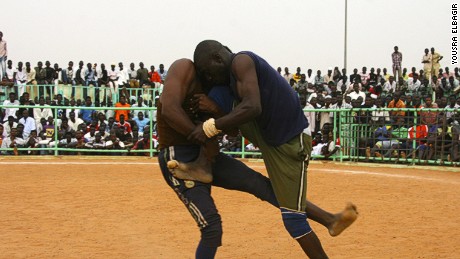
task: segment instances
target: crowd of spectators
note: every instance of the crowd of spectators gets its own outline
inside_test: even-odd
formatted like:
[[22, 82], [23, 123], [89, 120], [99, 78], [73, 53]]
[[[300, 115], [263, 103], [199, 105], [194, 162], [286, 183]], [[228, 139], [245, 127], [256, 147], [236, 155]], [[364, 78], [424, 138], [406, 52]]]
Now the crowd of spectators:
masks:
[[[364, 157], [403, 158], [410, 156], [429, 160], [441, 157], [453, 161], [460, 161], [458, 150], [459, 129], [456, 111], [429, 111], [422, 108], [460, 108], [459, 87], [460, 73], [457, 67], [451, 73], [448, 68], [439, 68], [439, 61], [443, 57], [431, 49], [426, 49], [422, 58], [423, 70], [412, 67], [410, 72], [401, 66], [402, 54], [395, 48], [393, 55], [393, 72], [400, 76], [396, 79], [386, 68], [354, 69], [350, 75], [345, 69], [329, 68], [325, 74], [320, 69], [314, 73], [310, 68], [305, 75], [299, 66], [293, 75], [288, 68], [277, 70], [290, 84], [297, 93], [305, 109], [311, 110], [304, 112], [310, 123], [306, 131], [313, 136], [313, 155], [321, 155], [327, 158], [341, 152], [350, 153], [341, 144], [352, 141], [351, 137], [359, 139], [357, 144], [347, 145], [357, 148], [359, 155]], [[133, 107], [154, 107], [167, 73], [163, 65], [157, 70], [152, 66], [147, 70], [141, 61], [137, 70], [133, 62], [128, 69], [124, 70], [123, 63], [112, 64], [107, 71], [104, 64], [87, 63], [79, 62], [78, 68], [74, 68], [71, 61], [65, 69], [46, 60], [44, 68], [40, 61], [34, 69], [27, 61], [24, 69], [21, 61], [14, 68], [12, 61], [8, 60], [6, 70], [0, 88], [0, 95], [8, 93], [2, 105], [37, 105], [41, 108], [2, 108], [0, 129], [1, 147], [14, 149], [3, 154], [54, 154], [52, 149], [20, 151], [16, 147], [41, 148], [63, 147], [67, 149], [59, 154], [83, 154], [82, 150], [95, 149], [90, 154], [118, 155], [102, 150], [141, 150], [150, 148], [150, 138], [155, 149], [157, 143], [155, 125], [155, 110], [137, 110]], [[223, 135], [220, 139], [221, 150], [229, 152], [254, 151], [259, 149], [251, 143], [241, 143], [241, 136]], [[75, 94], [79, 87], [93, 85], [95, 89], [93, 97], [83, 87], [82, 98], [76, 98]], [[383, 111], [379, 108], [417, 108], [421, 110], [415, 112], [403, 111]], [[55, 90], [60, 84], [71, 88], [69, 97]], [[45, 85], [33, 98], [28, 91], [33, 85]], [[144, 88], [158, 89], [150, 98], [143, 98]], [[353, 124], [364, 125], [355, 136], [349, 132]], [[108, 107], [134, 108], [125, 110], [112, 110]], [[334, 123], [340, 120], [342, 129], [334, 128]], [[337, 129], [345, 133], [340, 140], [337, 136]], [[332, 112], [345, 109], [353, 109], [347, 113]], [[367, 107], [373, 110], [360, 110]], [[151, 118], [153, 127], [149, 128]]]

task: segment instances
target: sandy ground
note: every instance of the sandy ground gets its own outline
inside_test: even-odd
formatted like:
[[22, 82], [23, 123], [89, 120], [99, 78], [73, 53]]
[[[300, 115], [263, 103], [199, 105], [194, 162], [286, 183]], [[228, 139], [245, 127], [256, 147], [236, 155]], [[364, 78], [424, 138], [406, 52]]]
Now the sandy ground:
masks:
[[[0, 258], [193, 258], [199, 235], [195, 222], [162, 178], [156, 159], [135, 158], [105, 159], [67, 157], [46, 159], [0, 159]], [[311, 223], [329, 256], [333, 258], [459, 258], [460, 238], [459, 206], [460, 190], [460, 170], [452, 168], [442, 171], [441, 167], [408, 167], [392, 168], [381, 165], [345, 164], [315, 162], [310, 165], [308, 180], [308, 196], [311, 201], [330, 211], [340, 211], [348, 201], [354, 201], [361, 215], [353, 226], [338, 237], [330, 237], [325, 228], [315, 223]], [[284, 229], [277, 209], [247, 194], [214, 188], [213, 195], [223, 219], [224, 232], [223, 245], [218, 251], [217, 258], [305, 258], [300, 248]], [[261, 162], [247, 162], [250, 166], [261, 172], [266, 172]]]

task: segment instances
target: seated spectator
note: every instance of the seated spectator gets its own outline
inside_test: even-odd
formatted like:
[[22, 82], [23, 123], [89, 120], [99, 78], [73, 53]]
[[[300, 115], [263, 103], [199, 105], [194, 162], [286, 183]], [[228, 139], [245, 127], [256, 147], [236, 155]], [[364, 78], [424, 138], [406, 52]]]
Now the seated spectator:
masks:
[[[17, 117], [17, 110], [18, 112], [19, 108], [3, 108], [4, 117], [3, 118], [3, 122], [7, 122], [9, 116], [12, 116], [16, 121]], [[16, 95], [14, 92], [10, 92], [9, 95], [9, 99], [4, 101], [3, 104], [3, 106], [19, 106], [20, 104], [21, 103], [17, 100], [16, 99]]]
[[76, 116], [75, 112], [73, 110], [71, 113], [70, 111], [69, 117], [68, 124], [72, 130], [77, 131], [80, 124], [84, 124], [84, 121]]
[[129, 87], [134, 88], [139, 88], [139, 82], [137, 78], [138, 78], [137, 71], [135, 68], [135, 64], [131, 62], [130, 67], [128, 70], [129, 80]]
[[[413, 121], [411, 119], [408, 124], [409, 126], [408, 133], [408, 137], [405, 144], [405, 148], [411, 151], [409, 156], [410, 156], [414, 159], [417, 153], [418, 153], [418, 158], [421, 159], [424, 157], [427, 146], [425, 145], [427, 141], [428, 133], [428, 126], [423, 124], [419, 124], [415, 125]], [[415, 140], [415, 149], [413, 149], [414, 142]], [[416, 123], [420, 123], [418, 119]]]
[[125, 136], [126, 134], [130, 134], [132, 132], [131, 125], [131, 124], [126, 121], [125, 122], [125, 117], [122, 113], [120, 116], [120, 121], [115, 124], [115, 125], [119, 126], [117, 127], [119, 128], [123, 127], [124, 131]]
[[[438, 113], [437, 111], [433, 111], [423, 110], [420, 112], [421, 120], [422, 124], [428, 125], [432, 125], [436, 124]], [[431, 97], [427, 96], [429, 97], [425, 97], [425, 104], [423, 105], [422, 106], [423, 109], [433, 109], [438, 108], [437, 104], [432, 102], [432, 101]]]
[[375, 107], [373, 108], [377, 109], [371, 112], [372, 117], [371, 118], [372, 122], [376, 123], [381, 119], [379, 118], [384, 118], [385, 123], [390, 123], [391, 119], [390, 121], [389, 111], [386, 111], [380, 110], [385, 107], [383, 107], [382, 99], [381, 98], [377, 98], [375, 101]]
[[18, 130], [16, 129], [18, 128], [12, 128], [10, 133], [9, 137], [3, 138], [1, 146], [1, 148], [11, 148], [14, 150], [2, 151], [1, 150], [2, 154], [11, 155], [18, 155], [19, 153], [17, 149], [23, 147], [24, 143], [24, 140], [21, 138], [17, 137]]
[[142, 135], [144, 127], [150, 122], [148, 119], [144, 118], [144, 115], [142, 111], [141, 110], [138, 114], [138, 116], [134, 118], [134, 120], [139, 129], [139, 131]]
[[[404, 102], [400, 99], [401, 95], [401, 93], [400, 92], [396, 92], [393, 96], [393, 100], [388, 104], [387, 108], [400, 108], [398, 109], [406, 108], [406, 106]], [[405, 111], [403, 110], [392, 110], [394, 111], [390, 111], [390, 117], [393, 123], [397, 123], [399, 120], [403, 120], [404, 122], [405, 116]]]
[[15, 118], [12, 116], [8, 116], [8, 117], [7, 121], [3, 124], [3, 137], [5, 138], [10, 136], [10, 133], [12, 129], [17, 127], [18, 123], [15, 122]]
[[[129, 109], [124, 109], [122, 110], [115, 110], [115, 121], [119, 122], [120, 120], [120, 115], [124, 115], [124, 118], [128, 118]], [[117, 103], [115, 105], [116, 108], [130, 108], [131, 106], [130, 104], [126, 103], [126, 99], [125, 96], [120, 96], [120, 101]]]
[[23, 109], [22, 117], [19, 121], [19, 125], [20, 124], [24, 125], [23, 138], [26, 139], [28, 138], [32, 130], [36, 130], [36, 123], [34, 119], [30, 117], [29, 116], [29, 112], [26, 108], [24, 111]]
[[[32, 130], [29, 137], [26, 140], [25, 138], [24, 147], [27, 148], [38, 148], [39, 146], [40, 139], [37, 135], [37, 131], [36, 130]], [[30, 150], [26, 152], [31, 155], [38, 155], [40, 151], [36, 150]]]
[[96, 128], [93, 124], [92, 126], [91, 124], [89, 132], [84, 135], [84, 139], [86, 143], [94, 141], [96, 133]]
[[[85, 147], [92, 149], [104, 149], [105, 147], [105, 141], [102, 137], [101, 132], [100, 134], [99, 132], [95, 134], [93, 139], [85, 144]], [[93, 153], [96, 154], [100, 154], [98, 153]]]
[[158, 88], [161, 83], [161, 77], [157, 71], [155, 70], [155, 66], [152, 65], [150, 68], [151, 68], [151, 71], [147, 74], [149, 75], [149, 79], [152, 85], [153, 85]]
[[[73, 138], [73, 136], [72, 132], [65, 132], [65, 137], [59, 141], [58, 146], [58, 147], [63, 148], [76, 148], [77, 143], [77, 139], [75, 138]], [[62, 154], [73, 155], [74, 153], [75, 152], [63, 151], [62, 150]]]
[[362, 97], [363, 101], [366, 99], [366, 96], [364, 92], [359, 90], [359, 84], [357, 83], [353, 83], [353, 92], [352, 92], [347, 95], [351, 97], [351, 100], [355, 100], [359, 98], [357, 97]]

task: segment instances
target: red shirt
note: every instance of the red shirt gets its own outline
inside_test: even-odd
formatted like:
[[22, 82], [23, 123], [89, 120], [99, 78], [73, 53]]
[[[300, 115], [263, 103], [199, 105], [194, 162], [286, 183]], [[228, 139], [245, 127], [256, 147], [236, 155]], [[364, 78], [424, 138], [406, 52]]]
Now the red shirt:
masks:
[[161, 82], [161, 78], [158, 72], [154, 71], [153, 73], [151, 72], [149, 72], [149, 78], [151, 82], [159, 82], [159, 83]]

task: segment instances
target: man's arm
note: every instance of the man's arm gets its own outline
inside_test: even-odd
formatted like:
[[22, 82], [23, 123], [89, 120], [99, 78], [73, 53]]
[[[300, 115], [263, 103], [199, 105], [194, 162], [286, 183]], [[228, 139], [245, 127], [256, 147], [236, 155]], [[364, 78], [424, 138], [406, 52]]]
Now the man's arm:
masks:
[[247, 55], [239, 55], [234, 58], [232, 65], [232, 71], [236, 78], [236, 86], [237, 92], [241, 100], [240, 104], [235, 107], [229, 114], [220, 118], [215, 121], [216, 128], [222, 130], [234, 128], [247, 122], [255, 118], [260, 114], [262, 110], [257, 76], [254, 61]]
[[195, 78], [195, 71], [193, 63], [189, 60], [185, 59], [181, 59], [174, 62], [171, 66], [169, 73], [170, 73], [165, 82], [164, 89], [160, 98], [162, 106], [162, 114], [163, 118], [170, 126], [183, 135], [188, 136], [193, 130], [195, 126], [182, 108], [182, 104]]

